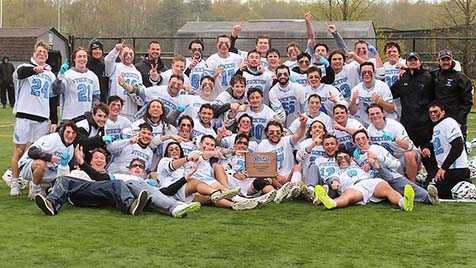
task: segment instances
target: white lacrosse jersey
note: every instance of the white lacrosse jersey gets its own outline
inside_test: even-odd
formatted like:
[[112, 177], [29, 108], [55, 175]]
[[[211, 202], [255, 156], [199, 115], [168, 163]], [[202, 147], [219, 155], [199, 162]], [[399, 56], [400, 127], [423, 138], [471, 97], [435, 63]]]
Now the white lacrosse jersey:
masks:
[[403, 156], [406, 151], [406, 148], [402, 148], [395, 142], [389, 141], [391, 140], [386, 140], [383, 136], [383, 130], [389, 133], [395, 137], [407, 141], [411, 141], [403, 125], [397, 121], [389, 118], [385, 118], [385, 125], [383, 129], [377, 129], [373, 123], [368, 126], [367, 130], [371, 144], [377, 144], [383, 147], [389, 151], [394, 157], [399, 158]]
[[253, 87], [256, 88], [260, 89], [263, 93], [263, 103], [267, 105], [269, 105], [269, 91], [272, 86], [273, 82], [273, 73], [268, 71], [266, 71], [258, 75], [253, 75], [247, 72], [243, 72], [243, 76], [246, 80], [246, 89], [245, 96], [247, 96], [249, 89]]
[[322, 83], [318, 88], [313, 88], [309, 85], [304, 88], [305, 92], [304, 101], [300, 103], [304, 111], [308, 112], [307, 104], [307, 100], [311, 94], [315, 94], [320, 95], [322, 107], [319, 109], [328, 115], [332, 116], [333, 112], [333, 108], [335, 104], [329, 100], [329, 96], [332, 94], [335, 98], [337, 100], [337, 104], [342, 104], [348, 107], [348, 103], [341, 94], [334, 86]]
[[[164, 72], [160, 74], [162, 78], [162, 79], [159, 85], [168, 85], [170, 78], [173, 74], [173, 73], [172, 69], [169, 69]], [[184, 79], [183, 86], [187, 85], [191, 86], [191, 82], [189, 78], [186, 74], [182, 74], [182, 76]]]
[[[306, 130], [308, 130], [313, 122], [315, 121], [319, 121], [323, 123], [328, 133], [332, 133], [333, 126], [332, 123], [332, 119], [326, 114], [320, 111], [319, 110], [319, 114], [315, 117], [313, 118], [307, 113], [305, 114], [307, 118], [306, 125]], [[292, 134], [296, 133], [297, 129], [299, 128], [300, 124], [299, 118], [296, 118], [291, 124], [288, 129], [290, 134], [292, 135]]]
[[[190, 71], [189, 78], [192, 89], [191, 91], [192, 93], [196, 93], [199, 91], [201, 78], [206, 75], [206, 63], [203, 59]], [[187, 58], [186, 59], [186, 68], [188, 68], [193, 60], [189, 57]]]
[[23, 67], [36, 67], [36, 63], [32, 57], [31, 59], [31, 63], [20, 64], [13, 74], [13, 77], [17, 82], [16, 102], [13, 111], [14, 114], [19, 113], [34, 115], [48, 119], [50, 115], [49, 99], [55, 96], [52, 90], [52, 85], [56, 78], [49, 66], [45, 67], [44, 72], [33, 75], [23, 79], [18, 79], [18, 70]]
[[314, 164], [318, 166], [319, 170], [319, 173], [324, 182], [326, 183], [328, 178], [334, 174], [335, 172], [339, 170], [339, 168], [335, 160], [335, 157], [330, 157], [325, 154], [326, 155], [318, 156], [315, 159]]
[[[60, 157], [64, 152], [68, 151], [69, 156], [68, 163], [74, 156], [74, 145], [65, 146], [61, 138], [59, 133], [53, 133], [44, 136], [40, 138], [35, 142], [32, 145], [42, 150], [43, 152], [51, 154], [55, 156]], [[59, 161], [56, 163], [47, 162], [47, 167], [43, 176], [43, 181], [50, 181], [56, 177], [58, 171]], [[33, 159], [28, 156], [28, 148], [20, 159], [18, 163], [19, 169], [23, 168], [27, 164], [33, 162]], [[28, 165], [24, 168], [30, 168]]]
[[358, 71], [358, 66], [345, 64], [342, 69], [339, 73], [335, 73], [335, 79], [332, 85], [338, 89], [345, 100], [349, 103], [351, 100], [351, 91], [360, 81], [360, 77]]
[[275, 111], [284, 110], [286, 113], [286, 120], [285, 127], [288, 127], [298, 116], [298, 112], [302, 112], [300, 104], [305, 101], [305, 92], [302, 86], [296, 83], [289, 82], [287, 86], [283, 87], [278, 83], [271, 88], [270, 93], [270, 102], [271, 108]]
[[[348, 133], [345, 131], [341, 131], [334, 128], [333, 130], [340, 148], [352, 149], [356, 147], [355, 146], [353, 142], [352, 135]], [[346, 122], [346, 123], [345, 127], [349, 129], [365, 129], [365, 127], [357, 120], [352, 118], [348, 118]]]
[[174, 160], [173, 158], [167, 157], [163, 157], [158, 164], [157, 173], [157, 177], [160, 183], [160, 188], [164, 188], [167, 187], [180, 179], [185, 176], [186, 172], [184, 167], [183, 165], [180, 167], [174, 170], [171, 166], [171, 165]]
[[[461, 130], [458, 124], [454, 119], [450, 117], [446, 117], [435, 126], [433, 130], [432, 141], [435, 157], [437, 161], [438, 167], [441, 168], [451, 149], [451, 142], [457, 138], [463, 138]], [[460, 156], [450, 165], [449, 169], [468, 168], [468, 162], [467, 155], [464, 149], [463, 149]]]
[[[393, 97], [391, 93], [390, 89], [387, 84], [379, 80], [374, 80], [374, 86], [368, 90], [362, 82], [356, 85], [351, 92], [358, 91], [359, 95], [357, 101], [357, 105], [358, 109], [356, 113], [353, 117], [361, 122], [366, 127], [371, 123], [368, 117], [367, 108], [373, 102], [371, 97], [374, 92], [383, 100], [387, 102], [393, 103]], [[384, 112], [385, 116], [389, 118], [395, 119], [397, 114]]]
[[156, 99], [160, 100], [163, 104], [163, 114], [168, 115], [172, 111], [176, 110], [178, 106], [182, 104], [180, 92], [174, 97], [169, 94], [168, 88], [167, 84], [163, 86], [154, 86], [146, 88], [144, 87], [140, 87], [140, 99], [145, 103], [149, 102]]
[[227, 58], [222, 58], [216, 53], [209, 57], [206, 61], [206, 74], [212, 76], [215, 72], [215, 71], [219, 66], [223, 66], [223, 72], [216, 78], [215, 82], [214, 97], [218, 96], [222, 92], [231, 86], [230, 82], [235, 73], [238, 69], [243, 61], [243, 59], [240, 55], [233, 53], [229, 53]]
[[119, 53], [115, 48], [105, 57], [105, 66], [106, 74], [109, 78], [109, 96], [116, 95], [120, 97], [124, 100], [124, 104], [122, 109], [121, 114], [125, 116], [129, 119], [132, 119], [138, 110], [138, 105], [132, 100], [128, 91], [119, 85], [118, 78], [121, 74], [124, 75], [125, 83], [135, 85], [133, 84], [142, 83], [142, 75], [136, 68], [133, 64], [131, 66], [127, 66], [120, 62], [115, 63], [115, 61]]
[[137, 158], [141, 159], [145, 161], [146, 172], [152, 169], [151, 164], [153, 155], [153, 151], [149, 147], [143, 148], [139, 145], [137, 143], [131, 144], [129, 140], [120, 140], [111, 143], [107, 145], [107, 149], [112, 155], [111, 160], [109, 164], [106, 169], [110, 173], [127, 174], [129, 165], [132, 160]]
[[98, 78], [95, 73], [87, 69], [86, 72], [79, 72], [77, 69], [73, 68], [66, 71], [62, 80], [62, 84], [64, 85], [64, 89], [61, 94], [61, 121], [68, 120], [84, 114], [87, 111], [91, 111], [93, 107], [93, 99], [95, 95], [99, 100], [100, 90]]
[[117, 119], [114, 121], [109, 118], [107, 120], [104, 129], [105, 132], [105, 136], [111, 136], [113, 140], [113, 141], [122, 139], [122, 133], [123, 129], [130, 127], [132, 123], [129, 119], [120, 115], [118, 115]]
[[285, 177], [288, 177], [295, 163], [293, 155], [294, 145], [292, 140], [292, 136], [283, 136], [277, 144], [273, 144], [267, 139], [262, 140], [258, 147], [258, 152], [277, 152], [277, 165], [279, 174]]

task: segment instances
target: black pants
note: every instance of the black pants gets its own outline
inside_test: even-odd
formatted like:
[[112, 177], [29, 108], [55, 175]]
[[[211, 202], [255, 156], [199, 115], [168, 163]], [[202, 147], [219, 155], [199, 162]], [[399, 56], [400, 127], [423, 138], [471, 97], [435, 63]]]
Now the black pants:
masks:
[[52, 191], [47, 198], [52, 204], [57, 212], [67, 200], [69, 196], [75, 205], [82, 206], [105, 206], [112, 205], [119, 209], [124, 213], [128, 213], [130, 205], [134, 202], [135, 198], [125, 183], [119, 180], [107, 181], [87, 181], [64, 176], [57, 178]]
[[0, 97], [2, 105], [4, 105], [4, 107], [7, 103], [7, 92], [8, 94], [8, 100], [11, 107], [13, 107], [15, 103], [15, 97], [13, 84], [5, 82], [0, 84]]
[[448, 169], [445, 174], [444, 177], [446, 179], [436, 182], [435, 186], [438, 190], [439, 197], [441, 198], [448, 199], [452, 199], [451, 190], [458, 182], [463, 181], [467, 181], [471, 183], [470, 176], [470, 172], [468, 168], [462, 168], [458, 169]]

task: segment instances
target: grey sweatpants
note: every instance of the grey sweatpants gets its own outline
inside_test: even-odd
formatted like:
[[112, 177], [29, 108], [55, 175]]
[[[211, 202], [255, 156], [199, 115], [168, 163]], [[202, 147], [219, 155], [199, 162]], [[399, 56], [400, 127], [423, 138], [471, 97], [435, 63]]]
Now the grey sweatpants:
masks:
[[144, 181], [134, 180], [129, 180], [125, 182], [134, 196], [137, 196], [141, 191], [145, 190], [149, 194], [150, 206], [154, 209], [156, 209], [163, 213], [168, 215], [172, 215], [172, 210], [179, 205], [178, 201], [170, 197], [163, 194], [159, 189], [148, 184]]

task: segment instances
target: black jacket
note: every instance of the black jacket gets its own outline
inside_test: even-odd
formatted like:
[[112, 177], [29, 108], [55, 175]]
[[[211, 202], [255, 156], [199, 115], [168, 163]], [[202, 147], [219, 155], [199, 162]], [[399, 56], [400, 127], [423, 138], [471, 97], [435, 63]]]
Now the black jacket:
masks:
[[109, 79], [105, 74], [105, 65], [103, 60], [100, 60], [94, 59], [90, 54], [87, 66], [88, 69], [95, 73], [98, 78], [100, 86], [100, 101], [106, 103], [107, 103], [107, 100], [109, 92]]
[[149, 72], [151, 68], [151, 65], [157, 66], [157, 70], [159, 73], [164, 71], [167, 69], [166, 68], [160, 56], [157, 62], [157, 63], [147, 58], [140, 62], [135, 65], [136, 69], [138, 69], [141, 74], [142, 78], [142, 82], [144, 86], [148, 87], [152, 86], [152, 84], [149, 79]]
[[446, 109], [447, 115], [453, 117], [459, 124], [466, 125], [467, 116], [471, 109], [472, 105], [472, 85], [470, 80], [464, 73], [456, 71], [452, 68], [447, 70], [442, 70], [441, 68], [433, 71], [432, 72], [435, 82], [435, 97], [446, 105]]
[[428, 113], [428, 105], [435, 99], [434, 88], [434, 83], [432, 75], [426, 70], [421, 68], [412, 74], [408, 68], [404, 75], [391, 86], [391, 91], [394, 98], [400, 98], [401, 104], [402, 105], [401, 118], [400, 122], [408, 129], [417, 129], [424, 126], [428, 126], [432, 124]]

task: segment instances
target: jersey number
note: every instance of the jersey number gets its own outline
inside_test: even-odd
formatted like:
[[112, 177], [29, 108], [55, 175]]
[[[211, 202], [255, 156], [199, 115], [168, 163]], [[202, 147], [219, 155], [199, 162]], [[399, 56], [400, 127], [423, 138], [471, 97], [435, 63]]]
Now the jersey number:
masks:
[[33, 79], [31, 83], [31, 95], [33, 95], [39, 97], [41, 94], [43, 98], [48, 99], [49, 97], [48, 91], [49, 85], [49, 83], [48, 82], [44, 82], [43, 86], [42, 84], [42, 80], [38, 79]]
[[78, 102], [91, 102], [91, 96], [90, 98], [91, 89], [91, 85], [79, 84], [77, 88], [78, 92]]

